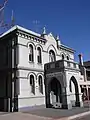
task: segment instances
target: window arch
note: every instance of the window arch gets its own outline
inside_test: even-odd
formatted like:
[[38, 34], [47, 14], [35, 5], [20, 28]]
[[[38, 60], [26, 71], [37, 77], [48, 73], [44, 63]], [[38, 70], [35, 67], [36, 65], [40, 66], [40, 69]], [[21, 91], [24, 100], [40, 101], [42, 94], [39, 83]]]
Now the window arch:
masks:
[[33, 47], [30, 43], [29, 48], [29, 61], [32, 62], [34, 61], [34, 56], [33, 53], [34, 55], [33, 48]]
[[50, 50], [49, 53], [49, 60], [50, 62], [54, 62], [56, 59], [55, 54], [53, 50]]
[[38, 63], [42, 63], [41, 52], [41, 48], [39, 46], [37, 49], [37, 61]]
[[39, 88], [39, 92], [43, 94], [43, 82], [42, 77], [43, 76], [39, 75], [38, 80]]
[[64, 55], [62, 53], [62, 60], [64, 60]]
[[30, 81], [31, 93], [35, 94], [35, 89], [34, 76], [32, 75], [30, 75]]
[[67, 63], [67, 66], [70, 67], [69, 55], [68, 57], [67, 55], [67, 61], [68, 59]]
[[69, 56], [67, 56], [67, 60], [69, 60]]

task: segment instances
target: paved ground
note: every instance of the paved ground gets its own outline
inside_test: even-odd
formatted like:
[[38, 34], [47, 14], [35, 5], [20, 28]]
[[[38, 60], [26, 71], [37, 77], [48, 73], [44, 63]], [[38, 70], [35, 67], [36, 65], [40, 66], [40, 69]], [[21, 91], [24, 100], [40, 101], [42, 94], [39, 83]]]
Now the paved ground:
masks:
[[75, 120], [90, 120], [90, 115], [88, 115], [86, 116], [74, 119]]
[[25, 113], [26, 113], [39, 116], [52, 118], [55, 119], [53, 118], [58, 119], [59, 118], [72, 116], [76, 114], [78, 114], [89, 111], [90, 110], [86, 107], [87, 108], [81, 108], [77, 107], [79, 108], [74, 108], [70, 110], [54, 109], [50, 108], [45, 108], [35, 109], [24, 112]]
[[[36, 107], [36, 108], [34, 107], [33, 109], [29, 109], [28, 111], [13, 113], [6, 113], [0, 112], [0, 120], [72, 120], [72, 119], [77, 117], [79, 116], [83, 116], [83, 114], [87, 116], [75, 119], [73, 120], [90, 120], [90, 110], [87, 106], [89, 105], [86, 104], [84, 108], [74, 108], [70, 110], [55, 109], [40, 107]], [[64, 117], [64, 119], [61, 118]], [[69, 118], [69, 119], [66, 118], [70, 117]], [[80, 115], [77, 115], [78, 114]]]
[[12, 113], [0, 115], [0, 120], [53, 120], [51, 119], [43, 117], [35, 116], [34, 116], [30, 114], [27, 114], [18, 112], [16, 113]]

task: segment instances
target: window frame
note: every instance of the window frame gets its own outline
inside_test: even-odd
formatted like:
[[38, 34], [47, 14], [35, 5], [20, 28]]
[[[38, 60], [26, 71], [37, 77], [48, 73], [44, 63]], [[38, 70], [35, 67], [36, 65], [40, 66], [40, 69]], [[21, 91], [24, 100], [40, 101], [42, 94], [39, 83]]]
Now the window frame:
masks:
[[56, 59], [55, 52], [52, 50], [50, 50], [49, 53], [49, 62], [53, 62], [57, 60]]
[[31, 43], [29, 46], [29, 62], [34, 62], [34, 52], [33, 45]]
[[30, 81], [31, 93], [35, 94], [35, 84], [34, 79], [34, 75], [30, 75]]
[[37, 47], [37, 63], [41, 64], [42, 62], [42, 52], [40, 47]]
[[[39, 74], [38, 79], [39, 91], [42, 95], [43, 93], [43, 79], [41, 75], [40, 76]], [[41, 81], [40, 82], [40, 80], [41, 80]]]

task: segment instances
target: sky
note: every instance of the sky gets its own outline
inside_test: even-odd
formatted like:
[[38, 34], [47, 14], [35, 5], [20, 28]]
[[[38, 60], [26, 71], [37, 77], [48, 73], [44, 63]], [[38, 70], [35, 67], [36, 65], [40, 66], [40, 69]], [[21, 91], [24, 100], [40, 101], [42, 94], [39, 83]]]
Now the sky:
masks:
[[[4, 12], [5, 20], [8, 24], [10, 22], [12, 10], [14, 11], [15, 24], [21, 25], [22, 26], [28, 29], [39, 32], [39, 33], [41, 32], [43, 27], [45, 26], [46, 28], [47, 33], [52, 32], [55, 36], [58, 35], [60, 36], [61, 43], [66, 45], [76, 50], [75, 57], [76, 61], [78, 61], [78, 54], [82, 52], [84, 61], [90, 60], [90, 19], [90, 0], [8, 0], [7, 4], [6, 4]], [[0, 3], [3, 3], [4, 0], [0, 0]], [[35, 24], [35, 21], [37, 21], [37, 24]]]

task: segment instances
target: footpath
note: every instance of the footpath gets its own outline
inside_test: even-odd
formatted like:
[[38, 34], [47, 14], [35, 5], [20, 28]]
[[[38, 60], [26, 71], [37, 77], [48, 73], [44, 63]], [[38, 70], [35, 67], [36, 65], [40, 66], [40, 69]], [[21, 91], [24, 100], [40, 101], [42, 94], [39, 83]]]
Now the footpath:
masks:
[[40, 107], [34, 108], [36, 107], [27, 110], [26, 112], [26, 110], [21, 112], [7, 113], [0, 112], [0, 120], [73, 120], [82, 117], [86, 115], [90, 115], [90, 108], [88, 106], [84, 106], [83, 108], [76, 107], [70, 110], [55, 109], [49, 108]]

